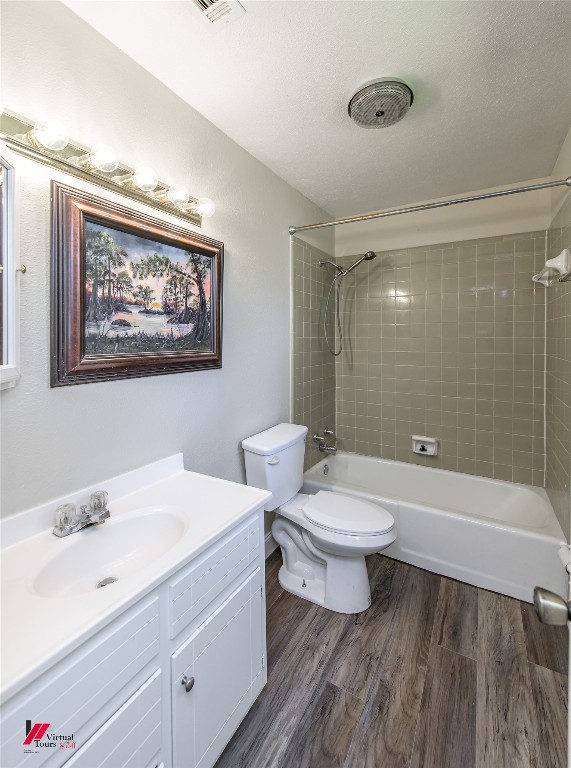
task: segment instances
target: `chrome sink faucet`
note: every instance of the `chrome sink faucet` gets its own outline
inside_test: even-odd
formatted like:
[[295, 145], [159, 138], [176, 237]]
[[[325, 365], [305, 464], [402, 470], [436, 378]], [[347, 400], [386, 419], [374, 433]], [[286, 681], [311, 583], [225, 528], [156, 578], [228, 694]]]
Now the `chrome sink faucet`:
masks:
[[89, 504], [81, 506], [79, 514], [77, 512], [75, 504], [66, 504], [62, 505], [56, 509], [56, 513], [55, 526], [53, 530], [53, 534], [59, 537], [67, 536], [80, 530], [88, 526], [100, 524], [104, 523], [110, 516], [110, 512], [107, 508], [108, 494], [106, 491], [96, 491], [89, 496]]
[[[317, 443], [319, 451], [328, 454], [335, 455], [337, 451], [335, 433], [335, 431], [324, 427], [322, 435], [317, 433], [313, 435], [313, 441]], [[332, 438], [332, 442], [327, 443], [330, 436]]]

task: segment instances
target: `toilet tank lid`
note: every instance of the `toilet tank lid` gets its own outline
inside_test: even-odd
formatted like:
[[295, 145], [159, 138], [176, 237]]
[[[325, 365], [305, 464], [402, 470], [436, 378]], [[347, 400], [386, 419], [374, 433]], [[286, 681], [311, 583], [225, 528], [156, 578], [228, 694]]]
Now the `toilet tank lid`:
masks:
[[249, 451], [261, 455], [270, 455], [285, 449], [298, 442], [305, 439], [308, 430], [307, 426], [284, 423], [282, 423], [248, 438], [242, 441], [242, 446], [245, 451]]

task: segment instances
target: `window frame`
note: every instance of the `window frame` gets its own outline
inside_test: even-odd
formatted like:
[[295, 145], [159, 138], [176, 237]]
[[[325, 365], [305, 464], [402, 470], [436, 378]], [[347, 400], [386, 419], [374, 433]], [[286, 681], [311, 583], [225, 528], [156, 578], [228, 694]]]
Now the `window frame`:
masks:
[[2, 231], [0, 232], [2, 253], [2, 269], [0, 276], [2, 283], [2, 357], [0, 364], [0, 391], [15, 386], [20, 377], [19, 344], [19, 296], [18, 271], [19, 267], [18, 238], [17, 172], [13, 154], [4, 144], [0, 142], [0, 164], [2, 172], [2, 192], [1, 196], [2, 212]]

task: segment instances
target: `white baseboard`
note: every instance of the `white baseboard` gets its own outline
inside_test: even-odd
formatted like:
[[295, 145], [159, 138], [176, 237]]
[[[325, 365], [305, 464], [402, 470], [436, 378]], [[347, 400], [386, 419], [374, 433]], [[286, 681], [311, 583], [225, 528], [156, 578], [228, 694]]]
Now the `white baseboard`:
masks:
[[265, 556], [266, 560], [278, 547], [278, 544], [272, 536], [271, 532], [267, 532], [265, 535]]

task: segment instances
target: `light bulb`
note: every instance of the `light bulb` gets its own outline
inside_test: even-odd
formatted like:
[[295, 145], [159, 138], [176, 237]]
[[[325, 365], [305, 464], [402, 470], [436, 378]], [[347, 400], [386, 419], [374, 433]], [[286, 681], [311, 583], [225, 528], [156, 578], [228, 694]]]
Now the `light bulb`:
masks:
[[158, 183], [158, 178], [154, 170], [146, 166], [141, 166], [134, 170], [132, 178], [132, 183], [142, 191], [146, 192], [150, 192], [154, 190]]
[[91, 152], [87, 155], [88, 160], [87, 164], [90, 169], [108, 173], [115, 171], [118, 166], [118, 160], [115, 151], [109, 145], [103, 144], [97, 144], [92, 147]]
[[55, 151], [61, 151], [67, 146], [69, 139], [62, 124], [56, 120], [40, 120], [35, 123], [34, 127], [27, 135], [33, 145]]
[[103, 144], [95, 144], [89, 152], [83, 155], [69, 158], [69, 161], [75, 163], [79, 168], [84, 168], [90, 171], [96, 171], [109, 173], [117, 169], [118, 165], [118, 161], [115, 152], [110, 146]]
[[175, 184], [170, 186], [166, 192], [166, 199], [171, 203], [176, 206], [183, 206], [188, 202], [189, 198], [189, 194], [187, 189], [182, 185]]
[[194, 205], [194, 211], [203, 217], [208, 218], [212, 216], [215, 211], [215, 204], [211, 199], [204, 197], [198, 199]]

